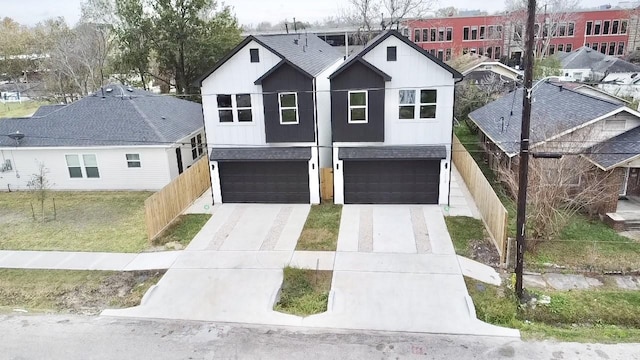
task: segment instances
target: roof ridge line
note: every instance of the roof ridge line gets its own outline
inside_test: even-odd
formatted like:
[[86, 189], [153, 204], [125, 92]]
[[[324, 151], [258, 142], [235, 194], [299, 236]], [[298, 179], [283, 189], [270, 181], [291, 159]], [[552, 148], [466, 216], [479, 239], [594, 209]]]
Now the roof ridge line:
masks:
[[159, 130], [149, 119], [144, 112], [141, 111], [141, 110], [133, 100], [133, 98], [130, 98], [129, 100], [134, 108], [141, 116], [144, 121], [153, 131], [160, 139], [163, 142], [168, 142], [167, 138], [162, 134]]

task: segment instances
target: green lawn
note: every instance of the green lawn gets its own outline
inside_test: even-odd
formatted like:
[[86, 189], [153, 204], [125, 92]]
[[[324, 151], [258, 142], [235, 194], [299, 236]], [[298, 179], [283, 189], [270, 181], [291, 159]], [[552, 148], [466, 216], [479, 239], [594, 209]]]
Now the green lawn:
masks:
[[[144, 216], [144, 201], [153, 193], [147, 192], [49, 192], [45, 207], [46, 222], [42, 222], [40, 218], [39, 204], [31, 192], [0, 192], [0, 250], [56, 250], [79, 251], [138, 252], [148, 247]], [[36, 221], [32, 215], [32, 203], [35, 209]], [[54, 198], [55, 202], [55, 220], [53, 206]]]
[[539, 295], [544, 294], [550, 296], [551, 302], [547, 305], [538, 305], [533, 309], [519, 306], [512, 290], [503, 286], [499, 287], [481, 283], [469, 278], [465, 278], [467, 288], [475, 306], [478, 319], [497, 325], [520, 329], [524, 339], [555, 339], [559, 341], [596, 342], [616, 343], [621, 342], [640, 342], [640, 317], [636, 314], [640, 313], [640, 292], [612, 289], [572, 291], [561, 292], [548, 290], [534, 292]]
[[342, 207], [342, 205], [326, 204], [312, 206], [302, 232], [297, 243], [296, 250], [323, 251], [336, 251], [337, 247], [337, 243]]
[[481, 220], [476, 219], [464, 216], [449, 216], [444, 218], [450, 235], [451, 236], [456, 254], [467, 257], [471, 256], [470, 244], [471, 240], [482, 239], [484, 236], [484, 225]]
[[284, 268], [284, 278], [279, 301], [274, 305], [274, 310], [300, 316], [305, 316], [325, 312], [328, 305], [328, 298], [331, 286], [332, 275], [332, 271], [325, 271], [307, 270], [289, 267]]
[[145, 292], [160, 279], [163, 273], [155, 271], [123, 272], [89, 271], [44, 270], [0, 269], [0, 310], [11, 311], [16, 308], [39, 312], [67, 312], [89, 314], [97, 314], [105, 308], [121, 308], [139, 305], [141, 299]]
[[10, 102], [4, 103], [0, 103], [0, 118], [5, 118], [26, 117], [30, 116], [42, 105], [46, 105], [47, 103], [35, 101], [25, 101], [27, 102], [17, 103]]
[[211, 214], [186, 214], [184, 215], [180, 215], [162, 234], [153, 241], [153, 245], [164, 245], [170, 242], [176, 242], [186, 247], [211, 217]]

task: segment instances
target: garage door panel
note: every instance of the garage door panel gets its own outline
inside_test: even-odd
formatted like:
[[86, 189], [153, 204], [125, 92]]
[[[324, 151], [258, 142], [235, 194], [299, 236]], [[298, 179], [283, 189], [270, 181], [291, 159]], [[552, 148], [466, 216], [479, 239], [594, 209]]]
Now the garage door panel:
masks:
[[256, 203], [308, 203], [310, 197], [309, 186], [308, 161], [293, 161], [255, 162], [220, 162], [219, 167], [222, 196], [223, 202]]
[[344, 193], [346, 203], [371, 203], [394, 204], [437, 204], [439, 196], [440, 170], [440, 160], [426, 160], [370, 161], [344, 160]]

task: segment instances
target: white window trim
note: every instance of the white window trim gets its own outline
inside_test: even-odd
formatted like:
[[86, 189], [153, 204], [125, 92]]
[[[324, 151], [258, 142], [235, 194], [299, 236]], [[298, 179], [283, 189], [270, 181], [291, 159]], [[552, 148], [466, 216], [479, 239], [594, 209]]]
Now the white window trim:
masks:
[[[297, 92], [281, 92], [283, 93], [278, 93], [279, 112], [280, 124], [283, 125], [294, 125], [299, 124], [299, 116], [298, 101], [298, 97]], [[293, 109], [297, 111], [295, 111], [296, 117], [296, 122], [283, 122], [282, 114], [282, 110], [290, 110]], [[281, 103], [281, 97], [284, 95], [294, 95], [295, 97], [295, 107], [283, 107]]]
[[[127, 169], [141, 169], [142, 167], [142, 159], [140, 153], [125, 153], [125, 158], [127, 165]], [[138, 156], [138, 160], [129, 160], [127, 157], [127, 155], [136, 155]], [[139, 163], [140, 166], [134, 167], [129, 166], [130, 163]]]
[[[414, 90], [415, 92], [414, 113], [414, 118], [408, 119], [402, 119], [398, 117], [398, 121], [409, 122], [420, 122], [420, 123], [437, 121], [437, 114], [438, 102], [437, 104], [438, 89], [434, 88], [408, 88], [406, 89], [399, 89], [398, 93], [402, 90]], [[424, 105], [436, 105], [436, 116], [432, 118], [420, 118], [420, 107]], [[421, 90], [432, 90], [436, 91], [436, 103], [421, 103]], [[398, 96], [398, 112], [401, 107], [407, 107], [412, 105], [410, 104], [401, 104]]]
[[[226, 126], [249, 125], [254, 125], [255, 123], [254, 119], [253, 106], [254, 101], [253, 96], [249, 93], [237, 93], [235, 94], [216, 94], [219, 95], [227, 95], [231, 96], [231, 107], [225, 108], [221, 108], [218, 106], [217, 95], [215, 99], [216, 111], [224, 110], [222, 111], [232, 111], [232, 122], [224, 122], [220, 121], [219, 111], [218, 114], [218, 125]], [[237, 107], [237, 95], [249, 95], [251, 99], [251, 107]], [[239, 121], [239, 117], [238, 110], [251, 110], [252, 116], [252, 121]]]
[[[348, 124], [364, 124], [368, 123], [368, 90], [355, 90], [353, 91], [348, 91]], [[365, 93], [365, 105], [351, 105], [351, 93]], [[365, 120], [351, 120], [351, 110], [365, 108]]]
[[[67, 168], [68, 179], [72, 180], [87, 180], [94, 181], [102, 179], [102, 176], [100, 172], [99, 160], [97, 154], [93, 153], [64, 153], [65, 164]], [[80, 168], [82, 177], [72, 178], [68, 172], [69, 166], [66, 159], [67, 156], [77, 156], [80, 164]], [[96, 160], [96, 166], [98, 169], [98, 177], [88, 177], [86, 171], [86, 165], [84, 161], [84, 155], [93, 155]]]

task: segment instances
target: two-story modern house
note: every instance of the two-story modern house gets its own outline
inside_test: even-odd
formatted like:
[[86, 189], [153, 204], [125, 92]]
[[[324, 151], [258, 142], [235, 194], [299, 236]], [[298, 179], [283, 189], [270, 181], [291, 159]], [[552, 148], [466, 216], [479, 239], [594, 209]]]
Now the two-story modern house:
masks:
[[249, 36], [200, 79], [206, 135], [208, 141], [214, 202], [297, 203], [320, 203], [319, 167], [332, 167], [331, 140], [331, 107], [329, 75], [344, 61], [342, 54], [314, 34], [298, 34]]
[[451, 166], [451, 151], [454, 95], [454, 84], [463, 78], [461, 74], [421, 48], [396, 31], [385, 31], [375, 38], [361, 51], [352, 55], [330, 75], [334, 179], [334, 200], [336, 204], [351, 203], [390, 203], [447, 204], [448, 200]]

